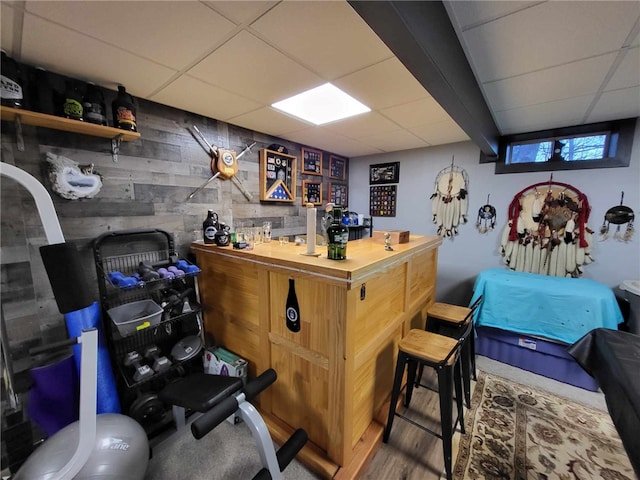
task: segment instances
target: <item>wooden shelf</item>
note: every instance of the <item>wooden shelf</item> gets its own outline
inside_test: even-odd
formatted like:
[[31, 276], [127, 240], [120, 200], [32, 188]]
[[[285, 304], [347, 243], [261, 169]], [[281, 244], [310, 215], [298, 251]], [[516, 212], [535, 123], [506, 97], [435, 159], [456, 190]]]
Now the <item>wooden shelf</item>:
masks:
[[140, 133], [120, 129], [112, 127], [98, 125], [90, 123], [26, 110], [0, 106], [1, 119], [5, 121], [14, 121], [18, 115], [22, 124], [48, 128], [98, 137], [113, 139], [120, 137], [121, 141], [130, 141], [135, 140], [141, 137]]

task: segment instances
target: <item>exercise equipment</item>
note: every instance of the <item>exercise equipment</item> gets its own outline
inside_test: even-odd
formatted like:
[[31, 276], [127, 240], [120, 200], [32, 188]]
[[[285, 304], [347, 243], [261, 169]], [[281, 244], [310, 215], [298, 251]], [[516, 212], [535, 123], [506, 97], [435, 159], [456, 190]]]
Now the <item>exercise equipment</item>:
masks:
[[232, 414], [236, 413], [250, 429], [259, 452], [263, 468], [255, 475], [254, 480], [283, 480], [282, 472], [305, 445], [308, 438], [304, 429], [297, 429], [276, 453], [268, 428], [262, 417], [250, 401], [277, 380], [276, 371], [270, 368], [244, 386], [242, 378], [199, 373], [193, 374], [168, 385], [160, 394], [160, 398], [174, 406], [174, 415], [179, 428], [184, 425], [184, 409], [189, 408], [203, 414], [192, 422], [191, 429], [193, 436], [198, 440], [202, 438]]
[[142, 363], [142, 358], [140, 354], [136, 351], [129, 351], [126, 355], [123, 361], [123, 364], [128, 367], [134, 367], [133, 381], [138, 382], [144, 380], [154, 375], [154, 371], [147, 365]]
[[103, 480], [143, 480], [147, 468], [149, 456], [149, 446], [145, 430], [133, 419], [119, 414], [96, 414], [97, 392], [98, 331], [94, 329], [83, 330], [80, 337], [33, 349], [31, 353], [41, 352], [56, 348], [80, 343], [82, 348], [80, 378], [80, 419], [64, 428], [44, 442], [26, 461], [12, 480], [86, 480], [99, 478]]
[[152, 362], [152, 369], [157, 373], [163, 372], [171, 368], [172, 363], [167, 357], [160, 354], [160, 348], [156, 345], [149, 345], [144, 352], [144, 357], [148, 360]]

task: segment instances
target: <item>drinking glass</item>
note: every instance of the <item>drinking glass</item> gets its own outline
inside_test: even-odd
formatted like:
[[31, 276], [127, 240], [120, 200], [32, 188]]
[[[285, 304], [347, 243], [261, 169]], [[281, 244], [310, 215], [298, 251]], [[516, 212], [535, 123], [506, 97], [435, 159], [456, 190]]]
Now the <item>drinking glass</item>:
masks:
[[266, 244], [267, 243], [271, 242], [271, 234], [272, 222], [268, 221], [264, 221], [266, 222], [263, 222], [263, 240]]

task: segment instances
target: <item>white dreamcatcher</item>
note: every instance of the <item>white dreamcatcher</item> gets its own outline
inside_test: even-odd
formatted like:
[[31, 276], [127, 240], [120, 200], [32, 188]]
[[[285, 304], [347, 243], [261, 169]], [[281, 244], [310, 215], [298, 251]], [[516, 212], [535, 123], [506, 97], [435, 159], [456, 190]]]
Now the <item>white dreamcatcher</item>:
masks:
[[454, 165], [454, 160], [452, 157], [452, 162], [450, 166], [445, 168], [438, 173], [435, 183], [435, 191], [431, 197], [432, 203], [432, 209], [433, 223], [438, 225], [437, 234], [443, 237], [452, 237], [458, 234], [458, 224], [467, 222], [468, 200], [468, 176], [465, 170]]

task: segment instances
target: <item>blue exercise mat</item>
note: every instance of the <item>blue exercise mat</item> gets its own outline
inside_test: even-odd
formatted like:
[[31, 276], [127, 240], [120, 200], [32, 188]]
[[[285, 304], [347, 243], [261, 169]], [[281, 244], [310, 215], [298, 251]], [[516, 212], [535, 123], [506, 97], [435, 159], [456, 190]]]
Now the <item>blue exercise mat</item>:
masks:
[[[87, 307], [76, 311], [65, 314], [68, 333], [71, 338], [80, 336], [83, 330], [95, 327], [98, 331], [97, 387], [97, 413], [121, 413], [121, 409], [114, 376], [107, 347], [105, 342], [101, 324], [101, 310], [98, 302], [95, 302]], [[79, 344], [73, 347], [76, 366], [79, 372], [80, 368], [81, 350], [81, 345]]]

